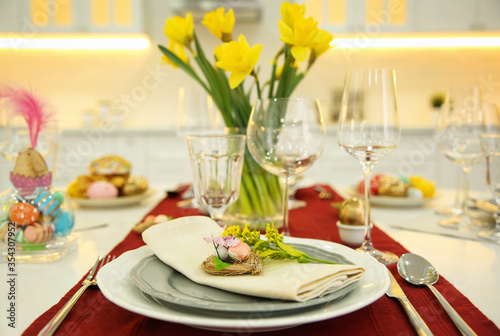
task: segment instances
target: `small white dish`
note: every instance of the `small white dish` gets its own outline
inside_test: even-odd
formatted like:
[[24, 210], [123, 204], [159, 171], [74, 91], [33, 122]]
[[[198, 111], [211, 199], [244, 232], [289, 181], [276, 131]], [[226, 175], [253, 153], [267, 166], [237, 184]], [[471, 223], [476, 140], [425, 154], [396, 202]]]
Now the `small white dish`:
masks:
[[359, 247], [363, 243], [365, 235], [365, 225], [349, 225], [343, 224], [339, 221], [337, 221], [337, 225], [339, 232], [340, 239], [347, 245], [354, 247]]

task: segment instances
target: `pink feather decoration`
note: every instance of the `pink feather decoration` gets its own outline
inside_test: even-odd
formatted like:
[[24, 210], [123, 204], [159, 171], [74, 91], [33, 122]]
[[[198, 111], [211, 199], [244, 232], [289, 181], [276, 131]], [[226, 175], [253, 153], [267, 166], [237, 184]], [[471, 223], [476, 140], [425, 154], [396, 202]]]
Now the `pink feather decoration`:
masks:
[[5, 85], [0, 87], [0, 99], [6, 98], [13, 110], [12, 115], [14, 116], [18, 115], [24, 118], [28, 126], [30, 137], [31, 148], [35, 149], [36, 147], [39, 134], [48, 123], [54, 120], [55, 113], [38, 97], [30, 90], [23, 88], [15, 89]]

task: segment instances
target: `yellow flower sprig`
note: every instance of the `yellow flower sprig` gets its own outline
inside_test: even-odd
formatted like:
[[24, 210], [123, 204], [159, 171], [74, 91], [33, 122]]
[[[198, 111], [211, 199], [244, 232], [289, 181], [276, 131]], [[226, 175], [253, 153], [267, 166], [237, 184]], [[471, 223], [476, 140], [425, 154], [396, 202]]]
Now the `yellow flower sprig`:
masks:
[[242, 231], [237, 225], [227, 227], [224, 231], [222, 235], [224, 237], [232, 236], [238, 238], [252, 247], [252, 252], [256, 253], [262, 259], [269, 257], [275, 259], [294, 259], [301, 263], [307, 263], [314, 262], [332, 264], [338, 264], [334, 262], [314, 258], [299, 250], [294, 248], [293, 245], [288, 245], [283, 242], [283, 237], [273, 225], [267, 224], [265, 237], [267, 240], [260, 239], [260, 232], [256, 230], [251, 231], [247, 223]]

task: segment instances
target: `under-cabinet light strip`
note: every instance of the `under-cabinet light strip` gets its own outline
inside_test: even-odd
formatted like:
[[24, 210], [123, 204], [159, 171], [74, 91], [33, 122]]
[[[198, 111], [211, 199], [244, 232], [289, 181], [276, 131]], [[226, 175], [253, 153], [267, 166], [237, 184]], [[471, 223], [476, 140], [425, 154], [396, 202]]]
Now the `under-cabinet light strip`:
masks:
[[147, 49], [150, 45], [150, 41], [147, 37], [119, 38], [87, 38], [83, 37], [69, 38], [64, 37], [62, 38], [34, 38], [0, 37], [0, 49], [38, 49], [61, 50], [142, 50]]
[[487, 37], [401, 37], [379, 38], [368, 38], [364, 37], [354, 38], [335, 38], [332, 42], [337, 48], [354, 49], [372, 49], [395, 48], [467, 48], [500, 47], [500, 36], [489, 36]]

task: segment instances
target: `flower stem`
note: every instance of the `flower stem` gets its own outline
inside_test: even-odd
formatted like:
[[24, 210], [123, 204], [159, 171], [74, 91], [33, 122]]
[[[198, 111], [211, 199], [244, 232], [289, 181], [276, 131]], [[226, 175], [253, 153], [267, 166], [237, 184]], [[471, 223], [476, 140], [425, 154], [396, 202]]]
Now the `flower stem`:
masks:
[[254, 77], [256, 85], [257, 91], [257, 95], [259, 100], [261, 97], [261, 91], [259, 79], [257, 74], [254, 69], [251, 74]]

